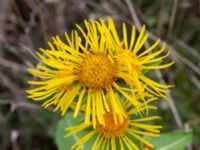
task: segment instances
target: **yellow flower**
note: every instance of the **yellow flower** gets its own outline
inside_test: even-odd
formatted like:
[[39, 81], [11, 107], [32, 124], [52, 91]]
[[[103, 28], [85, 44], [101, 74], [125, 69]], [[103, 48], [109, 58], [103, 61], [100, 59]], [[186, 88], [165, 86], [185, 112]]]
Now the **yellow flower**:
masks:
[[[87, 131], [85, 130], [89, 131], [75, 143], [72, 145], [72, 149], [74, 149], [78, 150], [82, 148], [84, 144], [86, 144], [89, 140], [93, 139], [95, 141], [94, 142], [91, 149], [94, 150], [122, 150], [126, 149], [131, 150], [138, 150], [140, 149], [136, 143], [134, 141], [138, 140], [147, 146], [151, 148], [155, 147], [151, 143], [142, 137], [145, 136], [143, 135], [148, 136], [156, 137], [160, 136], [160, 130], [163, 126], [156, 125], [152, 125], [145, 123], [148, 121], [156, 120], [157, 119], [162, 119], [158, 116], [141, 117], [137, 115], [138, 110], [132, 107], [130, 103], [125, 103], [123, 106], [125, 110], [126, 114], [126, 116], [123, 122], [121, 123], [118, 121], [116, 125], [115, 121], [115, 117], [113, 113], [111, 112], [106, 112], [104, 116], [105, 122], [105, 126], [102, 125], [98, 123], [96, 129], [92, 129], [92, 124], [87, 125], [83, 123], [79, 125], [73, 126], [64, 129], [69, 132], [65, 135], [65, 138], [67, 138], [82, 131]], [[138, 108], [140, 112], [146, 109], [146, 108], [144, 104]], [[148, 104], [149, 109], [153, 110], [157, 108]], [[149, 103], [155, 100], [156, 99], [151, 99], [146, 102]]]
[[28, 81], [29, 84], [37, 85], [38, 87], [33, 89], [27, 90], [28, 97], [36, 101], [44, 101], [43, 106], [46, 108], [51, 105], [56, 105], [54, 111], [61, 110], [63, 116], [70, 107], [74, 107], [74, 117], [77, 117], [79, 110], [82, 109], [86, 111], [85, 123], [89, 124], [91, 120], [91, 113], [94, 117], [92, 119], [98, 120], [99, 123], [105, 125], [104, 116], [105, 112], [112, 112], [122, 123], [125, 114], [121, 104], [122, 100], [118, 95], [128, 101], [137, 108], [141, 102], [145, 102], [145, 98], [151, 95], [144, 91], [146, 90], [156, 95], [160, 95], [170, 86], [164, 86], [157, 83], [144, 76], [142, 73], [143, 69], [162, 68], [172, 64], [157, 66], [148, 66], [145, 64], [153, 63], [161, 60], [165, 56], [153, 59], [164, 50], [164, 48], [156, 53], [149, 55], [145, 54], [156, 47], [159, 42], [157, 42], [150, 48], [137, 56], [137, 53], [147, 39], [145, 35], [143, 38], [144, 28], [142, 31], [134, 45], [135, 30], [131, 35], [131, 41], [128, 47], [127, 32], [123, 24], [123, 41], [118, 36], [114, 23], [112, 19], [109, 17], [107, 25], [102, 18], [99, 22], [91, 19], [90, 22], [85, 21], [85, 30], [78, 25], [78, 31], [72, 31], [71, 36], [65, 34], [67, 42], [65, 44], [57, 35], [53, 40], [53, 44], [49, 42], [48, 44], [51, 49], [40, 49], [41, 52], [37, 54], [43, 63], [42, 65], [38, 65], [36, 69], [29, 68], [29, 72], [40, 79], [39, 81]]
[[[160, 66], [160, 62], [165, 58], [169, 56], [170, 52], [169, 50], [165, 55], [159, 56], [165, 51], [166, 47], [166, 44], [164, 43], [161, 49], [155, 52], [151, 52], [160, 44], [160, 39], [159, 39], [151, 46], [147, 49], [142, 50], [142, 48], [147, 40], [149, 35], [148, 33], [145, 33], [145, 25], [143, 25], [140, 33], [136, 41], [136, 36], [136, 30], [135, 26], [132, 27], [132, 31], [130, 36], [130, 40], [128, 40], [127, 29], [125, 24], [124, 23], [122, 27], [123, 31], [123, 38], [121, 43], [122, 47], [123, 47], [121, 53], [117, 56], [118, 58], [117, 60], [121, 65], [123, 61], [123, 69], [125, 70], [129, 70], [128, 72], [130, 73], [132, 78], [133, 78], [138, 82], [137, 86], [143, 88], [147, 91], [156, 96], [158, 96], [162, 97], [166, 99], [165, 92], [168, 92], [168, 88], [173, 87], [170, 85], [164, 85], [160, 84], [145, 76], [143, 72], [154, 69], [162, 69], [170, 66], [174, 63], [173, 61], [169, 63]], [[128, 83], [130, 85], [131, 82]], [[135, 83], [132, 82], [134, 85]], [[118, 45], [120, 44], [119, 42]], [[132, 80], [134, 79], [129, 79]]]

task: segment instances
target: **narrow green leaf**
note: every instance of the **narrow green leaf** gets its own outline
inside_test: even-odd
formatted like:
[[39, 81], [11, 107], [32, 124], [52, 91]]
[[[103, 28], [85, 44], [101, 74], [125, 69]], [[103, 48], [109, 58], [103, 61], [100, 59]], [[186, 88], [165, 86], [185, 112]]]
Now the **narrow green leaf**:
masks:
[[[77, 118], [73, 118], [73, 112], [68, 112], [59, 122], [57, 125], [56, 130], [54, 134], [54, 138], [59, 150], [70, 150], [73, 144], [80, 140], [82, 137], [89, 133], [89, 132], [93, 129], [89, 128], [71, 136], [67, 138], [64, 138], [64, 136], [70, 131], [65, 131], [64, 129], [68, 127], [75, 126], [75, 125], [79, 125], [84, 122], [84, 114], [82, 114], [78, 117]], [[95, 135], [80, 149], [82, 150], [86, 150], [91, 149], [92, 145], [93, 144], [95, 139], [96, 139], [96, 135]]]
[[162, 135], [158, 138], [146, 137], [147, 140], [154, 144], [155, 148], [155, 150], [185, 150], [186, 146], [192, 142], [192, 131], [188, 132], [183, 131], [179, 130], [177, 131], [176, 131], [168, 133], [160, 134]]
[[69, 127], [75, 125], [80, 124], [82, 119], [83, 119], [83, 114], [82, 116], [75, 119], [73, 118], [73, 114], [72, 112], [68, 112], [59, 122], [56, 129], [54, 137], [59, 150], [67, 150], [71, 149], [71, 147], [74, 143], [80, 139], [81, 138], [77, 135], [79, 134], [74, 134], [74, 135], [68, 138], [64, 138], [64, 137], [67, 133], [67, 131], [63, 130], [67, 127]]

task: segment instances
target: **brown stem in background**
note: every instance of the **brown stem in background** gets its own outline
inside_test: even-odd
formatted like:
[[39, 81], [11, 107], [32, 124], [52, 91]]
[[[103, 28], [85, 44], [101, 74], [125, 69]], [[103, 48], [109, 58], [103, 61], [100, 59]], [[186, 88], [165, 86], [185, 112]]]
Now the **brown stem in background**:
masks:
[[177, 6], [178, 0], [174, 0], [173, 3], [174, 1], [172, 11], [169, 24], [168, 31], [167, 39], [169, 40], [171, 35], [172, 30], [173, 28], [176, 15]]
[[[165, 93], [166, 97], [167, 95], [169, 105], [173, 114], [175, 120], [177, 125], [179, 128], [183, 128], [183, 124], [180, 117], [176, 107], [173, 99], [170, 93]], [[137, 30], [139, 30], [140, 32], [141, 28], [141, 24], [139, 18], [138, 18], [135, 10], [130, 0], [125, 0], [126, 3], [131, 14], [133, 20], [136, 26]], [[161, 83], [165, 85], [166, 83], [162, 76], [161, 72], [159, 71], [161, 70], [155, 70], [155, 72]], [[149, 46], [149, 44], [147, 41], [145, 44], [146, 50]]]

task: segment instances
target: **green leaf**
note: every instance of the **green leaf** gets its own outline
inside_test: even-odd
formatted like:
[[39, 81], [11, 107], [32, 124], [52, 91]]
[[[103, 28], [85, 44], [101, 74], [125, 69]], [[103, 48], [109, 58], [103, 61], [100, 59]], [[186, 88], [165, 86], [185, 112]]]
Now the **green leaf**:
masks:
[[64, 138], [64, 137], [67, 133], [68, 132], [64, 130], [65, 128], [73, 125], [80, 124], [81, 121], [83, 117], [83, 114], [82, 116], [75, 119], [74, 120], [72, 112], [68, 112], [59, 122], [56, 129], [54, 137], [59, 150], [67, 150], [71, 149], [71, 147], [74, 143], [80, 139], [80, 137], [76, 134], [68, 138]]
[[145, 138], [150, 142], [153, 143], [155, 147], [155, 150], [185, 150], [186, 146], [192, 142], [192, 131], [186, 132], [181, 130], [177, 130], [179, 131], [176, 131], [168, 133], [160, 134], [162, 135], [158, 138], [148, 137]]
[[[56, 128], [55, 135], [54, 133], [54, 138], [59, 150], [67, 150], [71, 149], [72, 145], [85, 135], [89, 133], [91, 131], [90, 127], [89, 129], [86, 129], [77, 134], [75, 134], [67, 138], [64, 138], [64, 136], [69, 132], [64, 130], [64, 129], [71, 126], [79, 125], [84, 122], [84, 114], [82, 114], [78, 117], [77, 118], [73, 118], [73, 113], [71, 112], [67, 112], [67, 113], [59, 122]], [[95, 140], [96, 136], [94, 136], [84, 145], [81, 150], [87, 150], [88, 148], [90, 149]]]

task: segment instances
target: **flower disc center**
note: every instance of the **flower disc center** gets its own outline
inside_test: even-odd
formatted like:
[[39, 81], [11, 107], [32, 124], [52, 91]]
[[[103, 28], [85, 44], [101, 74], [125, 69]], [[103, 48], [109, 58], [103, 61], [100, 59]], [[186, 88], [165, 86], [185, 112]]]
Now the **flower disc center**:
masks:
[[113, 81], [114, 77], [116, 73], [115, 67], [113, 63], [109, 60], [108, 56], [104, 54], [99, 53], [97, 54], [90, 54], [86, 55], [83, 61], [80, 66], [79, 79], [80, 82], [86, 87], [92, 89], [100, 89], [105, 88], [111, 85]]
[[113, 114], [112, 112], [107, 112], [104, 116], [105, 122], [105, 126], [100, 124], [97, 124], [97, 131], [98, 131], [106, 137], [116, 136], [120, 136], [123, 135], [126, 130], [128, 126], [128, 120], [127, 118], [123, 120], [125, 121], [121, 122], [123, 123], [117, 122], [117, 124], [115, 124]]

